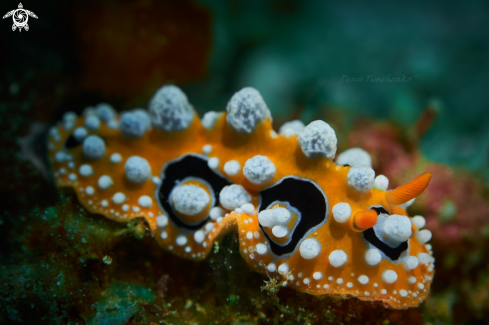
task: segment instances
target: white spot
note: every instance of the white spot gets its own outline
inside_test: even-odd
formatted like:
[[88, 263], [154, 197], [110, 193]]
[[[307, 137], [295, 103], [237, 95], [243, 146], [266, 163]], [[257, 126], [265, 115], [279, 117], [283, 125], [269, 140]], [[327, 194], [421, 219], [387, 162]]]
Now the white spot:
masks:
[[209, 232], [215, 227], [214, 223], [210, 222], [205, 225], [205, 230], [207, 234]]
[[186, 245], [188, 240], [187, 241], [187, 237], [183, 235], [180, 235], [176, 237], [175, 242], [178, 246], [182, 246]]
[[122, 158], [121, 154], [117, 153], [113, 153], [110, 157], [110, 162], [116, 164], [120, 163], [121, 161], [122, 163]]
[[367, 166], [357, 165], [350, 168], [347, 175], [347, 182], [349, 186], [358, 191], [364, 193], [372, 190], [375, 173], [373, 169]]
[[85, 193], [90, 196], [94, 194], [94, 192], [95, 192], [93, 187], [91, 186], [87, 186], [85, 189]]
[[409, 256], [402, 261], [406, 270], [409, 271], [414, 269], [418, 266], [419, 262], [417, 257], [415, 256]]
[[375, 177], [373, 187], [380, 190], [386, 191], [388, 188], [389, 183], [389, 179], [385, 176], [383, 175], [379, 175]]
[[288, 235], [289, 231], [289, 229], [285, 226], [277, 225], [272, 228], [272, 233], [275, 237], [280, 238], [282, 238]]
[[201, 121], [201, 122], [205, 129], [210, 130], [213, 128], [217, 120], [223, 113], [221, 112], [210, 111], [205, 113]]
[[101, 124], [100, 120], [97, 116], [91, 115], [89, 116], [87, 116], [85, 120], [85, 127], [90, 130], [95, 131], [99, 129]]
[[364, 257], [365, 262], [370, 266], [374, 266], [378, 265], [381, 261], [382, 257], [378, 249], [373, 248], [366, 250]]
[[338, 278], [336, 281], [337, 284], [340, 285], [344, 283], [342, 282], [344, 282], [342, 278]]
[[215, 157], [213, 157], [208, 159], [208, 167], [211, 169], [217, 169], [219, 165], [219, 158]]
[[311, 158], [321, 157], [330, 158], [334, 158], [337, 148], [337, 139], [334, 130], [326, 122], [319, 120], [312, 122], [304, 128], [302, 132], [300, 132], [298, 138], [302, 151], [306, 157]]
[[343, 266], [346, 263], [348, 259], [348, 255], [342, 250], [335, 250], [329, 254], [329, 261], [332, 266], [335, 267], [339, 267]]
[[79, 174], [84, 177], [87, 177], [92, 175], [94, 171], [90, 164], [84, 164], [80, 166], [79, 170]]
[[85, 156], [90, 159], [97, 160], [103, 158], [106, 152], [105, 144], [103, 140], [103, 139], [96, 135], [90, 135], [83, 140], [82, 150], [84, 155]]
[[389, 216], [385, 222], [383, 226], [383, 230], [385, 235], [386, 235], [388, 240], [395, 244], [403, 242], [409, 239], [412, 234], [412, 228], [411, 230], [412, 225], [409, 217], [401, 215], [394, 215]]
[[119, 123], [119, 128], [122, 134], [125, 138], [134, 139], [143, 137], [148, 130], [149, 130], [151, 126], [151, 122], [150, 118], [148, 114], [145, 110], [141, 109], [137, 109], [132, 111], [122, 113]]
[[209, 213], [210, 217], [212, 220], [216, 220], [220, 217], [223, 217], [225, 215], [225, 211], [219, 207], [214, 207], [212, 208], [211, 208]]
[[426, 223], [426, 221], [424, 217], [419, 215], [415, 215], [411, 220], [414, 225], [419, 229], [421, 229], [425, 227]]
[[420, 290], [423, 290], [425, 287], [423, 283], [418, 283], [418, 285], [417, 285]]
[[416, 237], [421, 244], [426, 244], [432, 238], [432, 234], [429, 230], [425, 229], [421, 230], [416, 232]]
[[241, 206], [242, 211], [247, 214], [250, 215], [254, 215], [255, 213], [255, 208], [253, 204], [251, 203], [246, 203]]
[[413, 204], [416, 198], [412, 198], [412, 199], [400, 205], [400, 207], [406, 210], [407, 208]]
[[69, 163], [68, 161], [68, 167], [71, 169], [75, 168], [75, 166], [76, 166], [74, 162], [70, 161]]
[[203, 153], [206, 155], [210, 154], [210, 153], [212, 150], [212, 146], [208, 144], [206, 145], [204, 145], [202, 149]]
[[123, 193], [119, 192], [118, 192], [113, 195], [112, 200], [115, 204], [121, 204], [125, 202], [126, 198], [126, 197]]
[[55, 161], [60, 163], [64, 162], [68, 160], [67, 158], [67, 154], [66, 153], [62, 151], [59, 151], [55, 153], [54, 157]]
[[204, 231], [200, 230], [197, 230], [194, 234], [194, 238], [195, 242], [198, 242], [196, 243], [201, 244], [205, 239], [205, 235]]
[[398, 277], [396, 272], [392, 270], [385, 270], [382, 274], [382, 279], [385, 283], [390, 284], [396, 282]]
[[248, 134], [252, 133], [256, 126], [260, 121], [264, 121], [266, 117], [271, 117], [270, 112], [261, 95], [256, 89], [250, 87], [246, 87], [234, 94], [230, 100], [226, 108], [227, 112], [226, 119], [229, 127], [239, 134]]
[[218, 217], [216, 220], [216, 221], [219, 225], [223, 220], [223, 217]]
[[166, 227], [168, 224], [168, 217], [164, 215], [161, 215], [156, 217], [156, 222], [158, 227], [163, 228], [161, 227]]
[[255, 239], [259, 239], [260, 237], [260, 233], [257, 231], [255, 231], [254, 234]]
[[284, 135], [288, 138], [294, 135], [298, 135], [303, 130], [305, 126], [303, 122], [299, 120], [294, 120], [292, 121], [286, 122], [280, 127], [279, 132], [280, 135]]
[[368, 284], [369, 280], [368, 276], [364, 275], [362, 275], [358, 277], [358, 282], [362, 284], [363, 285], [364, 285]]
[[321, 272], [314, 272], [313, 274], [313, 278], [316, 280], [321, 280], [323, 277], [323, 273]]
[[402, 289], [399, 291], [400, 296], [402, 297], [406, 297], [408, 294], [408, 292], [406, 290]]
[[352, 211], [350, 205], [347, 203], [339, 203], [334, 206], [332, 210], [333, 216], [336, 222], [340, 223], [344, 223], [348, 221], [351, 215]]
[[299, 272], [298, 274], [298, 278], [302, 278], [303, 276], [303, 272]]
[[322, 287], [325, 289], [329, 289], [330, 286], [327, 284], [326, 284]]
[[412, 276], [411, 275], [408, 279], [408, 282], [411, 284], [413, 284], [417, 282], [417, 281], [416, 277]]
[[159, 185], [161, 183], [161, 179], [157, 176], [153, 176], [152, 179], [153, 184], [155, 185]]
[[260, 243], [256, 245], [256, 250], [258, 254], [263, 255], [267, 253], [267, 246], [264, 244], [262, 243]]
[[108, 207], [108, 201], [106, 200], [102, 200], [101, 202], [101, 206], [104, 207]]
[[150, 197], [146, 195], [142, 195], [138, 200], [139, 207], [140, 206], [144, 208], [150, 208], [152, 205], [152, 201], [151, 197]]
[[310, 283], [310, 279], [308, 278], [304, 278], [303, 283], [307, 285]]
[[157, 90], [157, 91], [151, 100], [149, 106], [149, 110], [152, 122], [155, 127], [166, 132], [172, 132], [185, 130], [191, 123], [195, 114], [192, 106], [189, 102], [187, 96], [183, 93], [181, 89], [173, 85], [166, 85]]
[[73, 173], [70, 173], [68, 177], [70, 179], [68, 180], [75, 181], [77, 180], [77, 175]]
[[425, 253], [418, 253], [417, 258], [418, 256], [419, 263], [423, 265], [427, 265], [432, 261], [432, 257], [429, 254]]
[[229, 210], [233, 210], [238, 207], [242, 206], [243, 204], [251, 202], [252, 198], [242, 186], [235, 184], [231, 184], [233, 185], [226, 186], [222, 189], [219, 195], [220, 202], [224, 208]]
[[88, 132], [86, 128], [82, 127], [77, 127], [74, 131], [73, 133], [73, 137], [79, 142], [81, 142], [88, 134]]
[[278, 272], [283, 275], [288, 273], [289, 271], [289, 267], [288, 263], [285, 263], [281, 264], [278, 268]]
[[366, 151], [360, 148], [351, 148], [346, 150], [337, 156], [336, 161], [337, 164], [353, 166], [358, 165], [364, 165], [370, 167], [372, 167], [371, 157]]
[[253, 238], [253, 233], [250, 231], [248, 231], [246, 235], [246, 237], [248, 240], [252, 240]]
[[105, 190], [109, 188], [113, 185], [113, 182], [110, 176], [106, 175], [102, 175], [98, 180], [98, 185], [100, 189]]
[[264, 184], [272, 180], [276, 172], [276, 168], [274, 164], [267, 156], [257, 155], [247, 160], [244, 166], [243, 171], [244, 176], [251, 182], [258, 185]]
[[278, 136], [278, 135], [274, 130], [270, 130], [270, 131], [269, 133], [271, 138], [277, 138]]
[[349, 288], [352, 288], [353, 287], [353, 283], [349, 282], [345, 285]]
[[386, 289], [382, 289], [381, 292], [382, 295], [386, 295], [387, 294], [387, 290]]
[[267, 270], [270, 272], [275, 272], [276, 270], [276, 264], [274, 263], [270, 263], [269, 265], [268, 263]]
[[235, 176], [236, 175], [240, 172], [241, 168], [241, 166], [239, 162], [235, 160], [231, 160], [231, 161], [226, 162], [224, 166], [224, 171], [227, 175], [231, 176]]
[[373, 285], [376, 289], [378, 287], [378, 283], [374, 283]]
[[204, 189], [194, 185], [180, 185], [175, 188], [172, 192], [170, 198], [174, 208], [179, 212], [186, 215], [190, 216], [194, 216], [199, 214], [203, 212], [206, 208], [210, 201], [209, 195]]
[[137, 206], [133, 206], [132, 208], [133, 212], [137, 213], [140, 212], [140, 208]]
[[141, 184], [143, 183], [152, 176], [151, 169], [150, 165], [147, 160], [138, 156], [132, 156], [127, 159], [124, 167], [125, 171], [125, 175], [128, 180], [133, 183], [137, 184]]
[[305, 259], [313, 259], [317, 257], [321, 251], [321, 245], [319, 241], [315, 238], [308, 238], [301, 243], [299, 250], [301, 256]]
[[122, 207], [122, 211], [124, 212], [128, 212], [130, 207], [129, 206], [128, 204], [124, 204]]

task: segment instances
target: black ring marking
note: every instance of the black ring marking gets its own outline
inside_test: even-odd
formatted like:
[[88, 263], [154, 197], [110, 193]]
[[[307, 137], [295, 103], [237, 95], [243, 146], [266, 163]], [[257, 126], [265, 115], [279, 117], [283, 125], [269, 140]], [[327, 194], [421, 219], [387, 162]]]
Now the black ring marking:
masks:
[[379, 239], [375, 233], [374, 228], [367, 228], [363, 233], [364, 238], [375, 247], [380, 250], [387, 256], [392, 260], [396, 260], [400, 258], [401, 253], [407, 249], [408, 245], [407, 241], [401, 243], [398, 247], [394, 248], [390, 247]]
[[68, 138], [65, 143], [64, 147], [67, 149], [71, 149], [76, 147], [82, 144], [83, 143], [76, 140], [72, 133]]
[[317, 226], [327, 219], [328, 215], [328, 203], [326, 197], [312, 181], [290, 177], [282, 179], [279, 183], [260, 192], [260, 205], [258, 211], [260, 212], [275, 201], [280, 201], [287, 202], [301, 212], [301, 219], [295, 230], [289, 243], [283, 246], [279, 245], [272, 240], [264, 230], [262, 225], [259, 226], [268, 240], [273, 253], [279, 256], [293, 252], [300, 241], [310, 229]]
[[380, 206], [375, 206], [377, 207], [373, 207], [369, 208], [372, 209], [376, 211], [377, 215], [384, 214], [390, 215], [389, 214], [389, 213], [384, 207]]
[[186, 223], [176, 215], [170, 205], [170, 193], [178, 182], [188, 177], [197, 177], [206, 180], [211, 186], [214, 192], [215, 198], [215, 206], [219, 205], [219, 194], [223, 187], [231, 184], [230, 182], [217, 174], [208, 167], [207, 160], [197, 156], [192, 155], [188, 155], [183, 158], [165, 165], [162, 171], [162, 181], [161, 185], [157, 191], [157, 197], [161, 206], [171, 220], [179, 227], [191, 230], [197, 230], [203, 227], [211, 217], [207, 216], [203, 220], [197, 223], [191, 224]]

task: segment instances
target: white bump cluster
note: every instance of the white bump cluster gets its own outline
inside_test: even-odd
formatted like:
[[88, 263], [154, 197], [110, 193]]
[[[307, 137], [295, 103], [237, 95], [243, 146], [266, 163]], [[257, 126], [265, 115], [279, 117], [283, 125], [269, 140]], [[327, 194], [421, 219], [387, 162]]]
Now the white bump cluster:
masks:
[[375, 173], [373, 169], [367, 166], [357, 165], [350, 168], [347, 175], [347, 182], [349, 186], [358, 191], [364, 193], [372, 190]]
[[394, 215], [389, 216], [385, 222], [383, 226], [383, 230], [385, 235], [387, 236], [387, 240], [394, 244], [403, 242], [409, 239], [412, 234], [411, 226], [411, 222], [409, 217], [401, 215]]
[[138, 156], [132, 156], [127, 159], [124, 167], [125, 171], [125, 175], [128, 180], [133, 183], [137, 184], [141, 184], [143, 183], [152, 176], [151, 172], [151, 168], [147, 160]]
[[378, 175], [374, 180], [374, 185], [373, 183], [374, 188], [381, 190], [387, 190], [389, 184], [389, 180], [386, 176], [382, 175]]
[[181, 131], [186, 129], [191, 123], [194, 117], [194, 111], [192, 106], [189, 102], [187, 97], [179, 87], [172, 85], [166, 85], [157, 90], [150, 102], [149, 107], [152, 123], [157, 128], [169, 132]]
[[82, 149], [84, 156], [85, 156], [90, 159], [97, 160], [103, 158], [106, 152], [105, 144], [102, 138], [96, 135], [91, 135], [87, 137], [86, 137], [83, 142]]
[[313, 259], [317, 257], [321, 251], [321, 245], [319, 241], [315, 238], [308, 238], [301, 243], [299, 250], [301, 256], [305, 259]]
[[186, 215], [190, 216], [194, 216], [202, 213], [210, 202], [210, 198], [207, 192], [203, 189], [194, 185], [180, 185], [175, 188], [172, 192], [170, 197], [174, 208], [179, 212]]
[[370, 155], [364, 150], [360, 148], [351, 148], [338, 155], [336, 162], [337, 164], [353, 166], [358, 165], [363, 165], [371, 167], [372, 163]]
[[364, 257], [365, 262], [370, 266], [375, 266], [379, 264], [381, 262], [382, 258], [382, 257], [378, 249], [373, 248], [366, 250]]
[[226, 186], [222, 189], [219, 195], [220, 202], [224, 208], [229, 210], [233, 210], [241, 206], [246, 203], [250, 203], [252, 199], [245, 189], [241, 185], [234, 184]]
[[141, 138], [151, 126], [151, 121], [149, 116], [147, 112], [142, 109], [135, 109], [137, 110], [122, 113], [121, 116], [119, 126], [122, 135], [127, 138]]
[[329, 254], [329, 261], [332, 266], [335, 267], [339, 267], [343, 266], [346, 263], [348, 259], [348, 255], [342, 250], [335, 250]]
[[333, 215], [334, 220], [339, 223], [344, 223], [348, 221], [351, 215], [352, 211], [350, 205], [347, 203], [337, 203], [332, 209]]
[[273, 228], [281, 226], [285, 227], [287, 232], [284, 236], [288, 234], [288, 229], [286, 226], [290, 220], [291, 214], [286, 208], [278, 207], [277, 208], [262, 210], [258, 215], [258, 220], [260, 224], [264, 227], [268, 227]]
[[226, 119], [229, 126], [231, 128], [236, 132], [240, 134], [248, 134], [252, 133], [258, 123], [267, 117], [271, 117], [270, 112], [260, 93], [255, 89], [251, 87], [247, 87], [242, 89], [233, 95], [226, 107], [227, 113]]
[[202, 124], [207, 130], [211, 130], [214, 126], [217, 120], [223, 113], [212, 111], [208, 111], [210, 112], [205, 113], [202, 119]]
[[276, 172], [276, 168], [274, 164], [267, 156], [257, 155], [247, 160], [244, 166], [243, 171], [244, 176], [251, 182], [258, 185], [264, 184], [272, 180]]
[[224, 171], [227, 175], [231, 176], [235, 176], [236, 175], [240, 172], [241, 168], [241, 166], [239, 162], [235, 160], [231, 160], [231, 161], [226, 162], [224, 166]]
[[301, 131], [302, 132], [305, 126], [303, 122], [299, 120], [295, 120], [287, 122], [286, 122], [280, 127], [279, 132], [280, 135], [284, 135], [288, 138], [294, 135], [298, 135]]
[[326, 122], [319, 120], [312, 122], [304, 128], [302, 132], [299, 134], [298, 139], [302, 150], [305, 156], [309, 158], [323, 157], [328, 158], [332, 158], [335, 156], [337, 148], [337, 139], [334, 130]]

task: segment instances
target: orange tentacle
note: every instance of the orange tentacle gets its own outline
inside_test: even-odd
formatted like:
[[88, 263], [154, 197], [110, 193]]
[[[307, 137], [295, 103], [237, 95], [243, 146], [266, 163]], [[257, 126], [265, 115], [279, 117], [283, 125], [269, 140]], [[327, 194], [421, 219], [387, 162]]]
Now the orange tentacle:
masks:
[[431, 172], [427, 172], [422, 174], [413, 180], [403, 185], [402, 185], [391, 191], [386, 193], [386, 199], [390, 204], [395, 205], [399, 205], [404, 203], [418, 196], [425, 190], [429, 183], [432, 176]]

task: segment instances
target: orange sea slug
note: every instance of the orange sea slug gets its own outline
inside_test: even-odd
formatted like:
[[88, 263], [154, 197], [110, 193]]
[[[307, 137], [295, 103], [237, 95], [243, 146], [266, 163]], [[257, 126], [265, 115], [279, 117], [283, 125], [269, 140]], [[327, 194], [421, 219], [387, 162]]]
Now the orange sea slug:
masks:
[[335, 131], [324, 121], [315, 121], [306, 126], [297, 120], [284, 124], [278, 135], [272, 128], [270, 112], [258, 91], [252, 88], [245, 88], [236, 93], [229, 102], [225, 113], [209, 112], [200, 120], [183, 92], [176, 86], [168, 85], [159, 89], [150, 102], [148, 110], [138, 109], [118, 115], [107, 103], [87, 109], [81, 117], [68, 112], [59, 124], [51, 129], [48, 147], [55, 180], [59, 186], [69, 186], [75, 190], [80, 201], [90, 212], [102, 214], [113, 220], [125, 222], [136, 217], [145, 217], [154, 236], [165, 249], [181, 257], [193, 260], [204, 260], [218, 236], [233, 229], [239, 232], [240, 253], [252, 268], [280, 279], [285, 278], [292, 288], [315, 295], [355, 296], [362, 300], [384, 302], [394, 308], [402, 309], [419, 305], [428, 294], [434, 272], [434, 259], [428, 242], [431, 238], [430, 230], [421, 230], [425, 223], [423, 217], [409, 218], [405, 210], [412, 199], [422, 193], [430, 181], [431, 173], [426, 173], [396, 189], [388, 191], [388, 179], [382, 175], [375, 177], [369, 154], [357, 148], [347, 150], [334, 162], [337, 141]]

